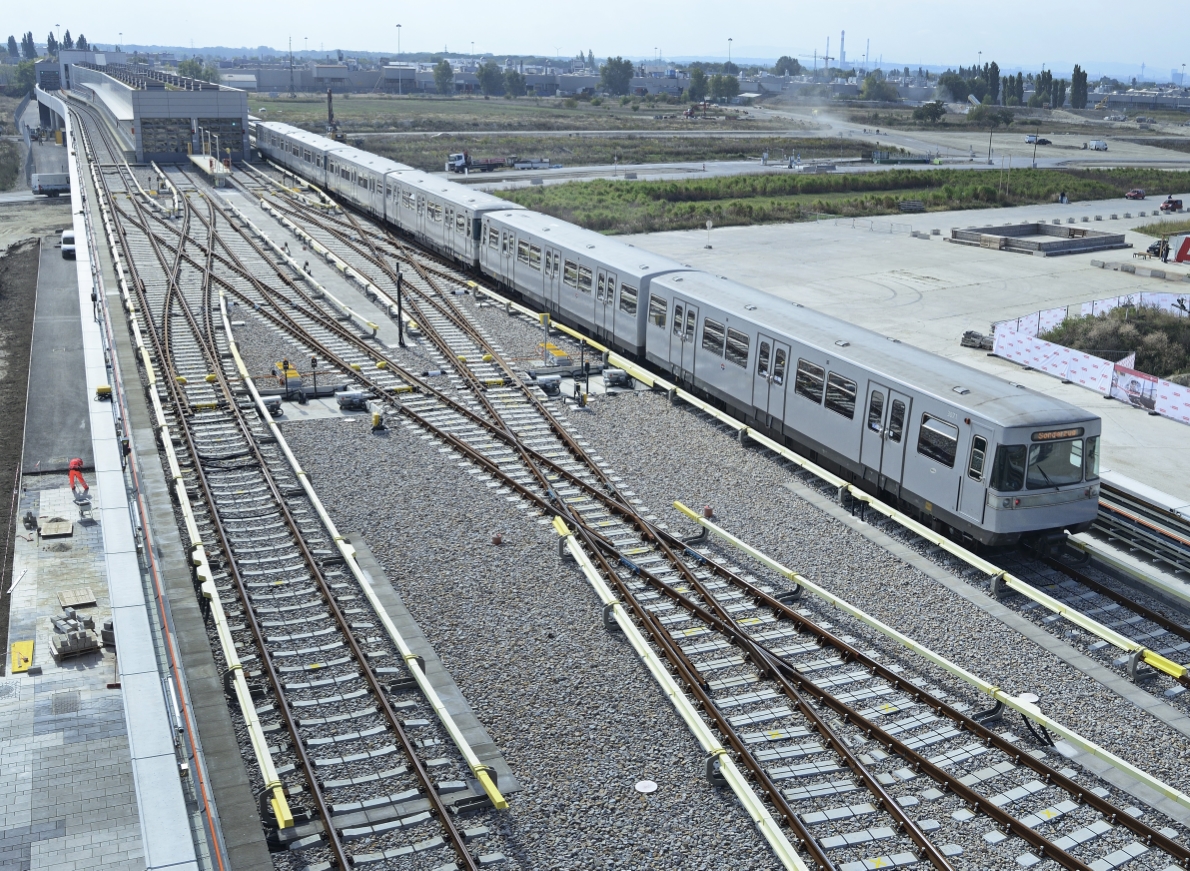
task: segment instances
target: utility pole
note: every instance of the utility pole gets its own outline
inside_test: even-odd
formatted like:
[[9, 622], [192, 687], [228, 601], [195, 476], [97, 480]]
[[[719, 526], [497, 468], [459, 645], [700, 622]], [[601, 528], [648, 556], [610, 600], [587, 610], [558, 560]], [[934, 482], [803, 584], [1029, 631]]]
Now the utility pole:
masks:
[[294, 82], [293, 55], [292, 54], [292, 37], [289, 37], [289, 95], [292, 99], [296, 97]]
[[399, 95], [403, 95], [403, 72], [401, 46], [401, 29], [402, 25], [398, 23], [396, 27], [398, 31], [398, 73]]
[[731, 63], [731, 58], [732, 38], [728, 38], [728, 63]]

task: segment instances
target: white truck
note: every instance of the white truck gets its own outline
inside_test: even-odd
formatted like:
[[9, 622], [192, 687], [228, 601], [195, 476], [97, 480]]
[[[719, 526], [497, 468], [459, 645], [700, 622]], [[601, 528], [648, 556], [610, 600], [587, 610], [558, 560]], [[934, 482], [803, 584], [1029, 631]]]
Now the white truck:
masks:
[[31, 182], [32, 192], [36, 195], [45, 195], [56, 198], [60, 193], [70, 193], [70, 182], [69, 173], [33, 173]]
[[1088, 142], [1086, 147], [1091, 150], [1108, 152], [1108, 145], [1106, 141], [1102, 140], [1092, 140]]

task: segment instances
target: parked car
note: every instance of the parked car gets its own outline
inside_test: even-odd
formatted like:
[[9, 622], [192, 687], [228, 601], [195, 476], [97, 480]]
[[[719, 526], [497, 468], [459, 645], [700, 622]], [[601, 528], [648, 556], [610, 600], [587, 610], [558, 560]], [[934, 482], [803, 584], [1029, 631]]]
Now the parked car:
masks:
[[75, 259], [76, 255], [75, 235], [73, 230], [66, 230], [62, 232], [60, 244], [61, 254], [64, 259]]
[[1125, 198], [1131, 200], [1144, 200], [1146, 196], [1144, 189], [1132, 189], [1125, 194]]
[[1045, 145], [1050, 145], [1053, 143], [1049, 139], [1041, 137], [1036, 139], [1036, 144], [1040, 146]]
[[1152, 256], [1159, 257], [1161, 252], [1161, 240], [1156, 240], [1148, 246], [1147, 253]]
[[1160, 211], [1165, 212], [1181, 211], [1183, 207], [1182, 200], [1177, 199], [1168, 198], [1160, 204]]

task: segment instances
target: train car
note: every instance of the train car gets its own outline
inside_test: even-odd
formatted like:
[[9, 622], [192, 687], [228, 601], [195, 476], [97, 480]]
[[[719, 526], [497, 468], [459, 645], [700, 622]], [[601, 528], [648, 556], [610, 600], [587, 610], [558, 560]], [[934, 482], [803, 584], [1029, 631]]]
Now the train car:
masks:
[[386, 198], [388, 220], [423, 244], [473, 269], [478, 268], [479, 240], [484, 215], [497, 211], [521, 210], [520, 206], [487, 193], [416, 170], [409, 169], [388, 176]]
[[[304, 177], [323, 182], [351, 202], [403, 230], [419, 242], [468, 265], [574, 325], [593, 332], [621, 352], [642, 357], [696, 391], [852, 481], [935, 524], [988, 545], [1011, 544], [1024, 536], [1044, 543], [1089, 528], [1098, 510], [1100, 418], [1082, 409], [723, 278], [717, 278], [609, 238], [309, 133], [257, 130], [265, 153]], [[306, 158], [306, 137], [322, 141]]]
[[494, 212], [485, 217], [481, 231], [480, 270], [541, 308], [589, 332], [627, 354], [643, 356], [645, 317], [642, 302], [654, 277], [690, 268], [678, 262], [643, 250], [620, 241], [537, 212], [522, 210]]
[[1007, 545], [1025, 536], [1045, 541], [1089, 528], [1098, 513], [1100, 420], [1090, 412], [743, 285], [698, 271], [664, 275], [652, 281], [647, 304], [646, 357], [676, 380], [712, 398], [747, 421], [863, 486], [985, 545]]
[[326, 184], [326, 172], [327, 158], [330, 153], [340, 151], [347, 147], [323, 136], [305, 131], [290, 125], [273, 122], [255, 122], [256, 147], [262, 156], [294, 172], [321, 187]]

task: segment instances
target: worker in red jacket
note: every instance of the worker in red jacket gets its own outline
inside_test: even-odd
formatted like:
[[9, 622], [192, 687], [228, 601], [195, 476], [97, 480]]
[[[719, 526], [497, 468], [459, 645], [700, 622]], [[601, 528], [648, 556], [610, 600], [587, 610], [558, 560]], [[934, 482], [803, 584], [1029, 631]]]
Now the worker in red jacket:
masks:
[[83, 461], [79, 458], [73, 458], [69, 464], [69, 482], [73, 493], [78, 496], [77, 485], [81, 485], [83, 489], [82, 492], [85, 497], [89, 492], [89, 486], [82, 475]]

